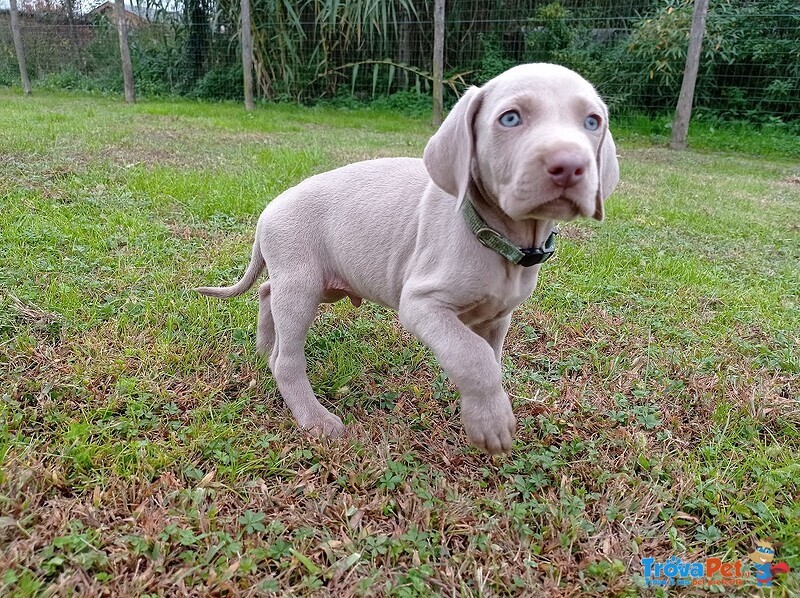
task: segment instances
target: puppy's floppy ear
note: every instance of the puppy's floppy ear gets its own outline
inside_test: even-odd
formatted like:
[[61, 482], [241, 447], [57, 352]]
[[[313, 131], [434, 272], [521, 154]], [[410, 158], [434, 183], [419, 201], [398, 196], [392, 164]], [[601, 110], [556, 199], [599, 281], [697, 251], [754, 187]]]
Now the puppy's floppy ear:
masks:
[[436, 185], [457, 199], [457, 209], [461, 205], [467, 190], [471, 173], [471, 162], [475, 152], [474, 145], [473, 122], [481, 104], [482, 95], [479, 88], [471, 86], [456, 104], [438, 130], [429, 141], [424, 151], [423, 160], [429, 174]]
[[596, 206], [593, 218], [600, 221], [604, 220], [604, 201], [609, 197], [616, 187], [619, 181], [619, 167], [614, 140], [608, 127], [608, 110], [604, 107], [604, 132], [596, 155], [598, 178], [598, 186], [596, 194]]

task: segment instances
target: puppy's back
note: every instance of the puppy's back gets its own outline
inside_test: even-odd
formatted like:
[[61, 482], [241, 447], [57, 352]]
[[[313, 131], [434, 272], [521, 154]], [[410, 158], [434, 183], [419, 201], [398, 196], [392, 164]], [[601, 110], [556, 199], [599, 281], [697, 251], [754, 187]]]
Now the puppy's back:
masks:
[[404, 276], [403, 271], [414, 250], [419, 222], [420, 203], [430, 180], [422, 160], [417, 158], [384, 158], [355, 163], [308, 178], [280, 195], [266, 207], [259, 222], [263, 251], [271, 272], [273, 263], [304, 261], [306, 267], [323, 269], [326, 277], [334, 277], [347, 284], [360, 296], [396, 308]]

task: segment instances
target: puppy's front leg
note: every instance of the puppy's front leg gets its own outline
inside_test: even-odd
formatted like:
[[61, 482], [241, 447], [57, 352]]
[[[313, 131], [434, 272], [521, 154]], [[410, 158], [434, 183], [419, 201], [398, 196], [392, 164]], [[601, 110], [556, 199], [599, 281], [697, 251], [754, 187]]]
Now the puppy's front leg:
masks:
[[405, 292], [401, 299], [399, 312], [401, 323], [421, 341], [432, 350], [441, 366], [458, 387], [461, 393], [461, 418], [471, 443], [491, 454], [497, 454], [510, 451], [515, 427], [515, 420], [508, 397], [501, 384], [501, 370], [493, 348], [489, 343], [462, 323], [451, 309], [435, 300]]
[[495, 357], [498, 363], [502, 364], [502, 347], [510, 325], [511, 319], [511, 314], [475, 328], [475, 332], [489, 343], [495, 353]]

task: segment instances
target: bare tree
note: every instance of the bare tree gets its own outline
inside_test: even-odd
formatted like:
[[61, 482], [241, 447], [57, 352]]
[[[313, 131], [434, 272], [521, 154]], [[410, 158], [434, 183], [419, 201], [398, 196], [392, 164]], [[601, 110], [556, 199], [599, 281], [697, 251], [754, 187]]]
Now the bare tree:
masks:
[[75, 16], [76, 0], [64, 0], [64, 8], [67, 15], [70, 39], [72, 47], [75, 64], [84, 67], [86, 66], [81, 46], [78, 40], [78, 34], [76, 29]]
[[185, 49], [188, 68], [188, 85], [190, 89], [204, 76], [206, 72], [210, 47], [210, 37], [211, 33], [206, 0], [186, 0], [184, 4], [184, 16], [188, 32]]

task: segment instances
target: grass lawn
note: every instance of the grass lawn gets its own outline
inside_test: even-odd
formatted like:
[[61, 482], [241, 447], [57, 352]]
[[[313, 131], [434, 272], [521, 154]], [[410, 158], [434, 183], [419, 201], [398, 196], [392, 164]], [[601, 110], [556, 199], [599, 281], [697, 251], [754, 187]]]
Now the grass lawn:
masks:
[[[354, 161], [378, 156], [419, 155], [432, 131], [427, 121], [379, 112], [266, 106], [247, 116], [237, 105], [147, 101], [131, 107], [105, 98], [41, 92], [30, 98], [0, 89], [0, 595], [186, 595], [573, 596], [658, 594], [644, 588], [642, 558], [747, 560], [756, 539], [769, 539], [794, 572], [777, 577], [770, 596], [798, 596], [800, 582], [800, 166], [752, 131], [760, 155], [728, 152], [730, 137], [703, 132], [701, 149], [678, 154], [663, 148], [664, 133], [641, 122], [613, 127], [622, 157], [622, 184], [607, 205], [607, 222], [564, 225], [556, 257], [543, 267], [537, 292], [515, 314], [504, 355], [504, 373], [520, 426], [512, 455], [493, 459], [468, 446], [459, 421], [457, 393], [426, 349], [400, 328], [394, 312], [345, 302], [323, 307], [307, 343], [311, 382], [323, 403], [346, 420], [348, 435], [338, 442], [317, 441], [298, 431], [277, 392], [265, 361], [255, 354], [256, 301], [251, 294], [224, 303], [195, 295], [192, 286], [235, 282], [248, 262], [255, 219], [269, 199], [306, 176]], [[749, 576], [739, 594], [760, 593]], [[747, 146], [747, 131], [740, 132], [735, 147]]]

